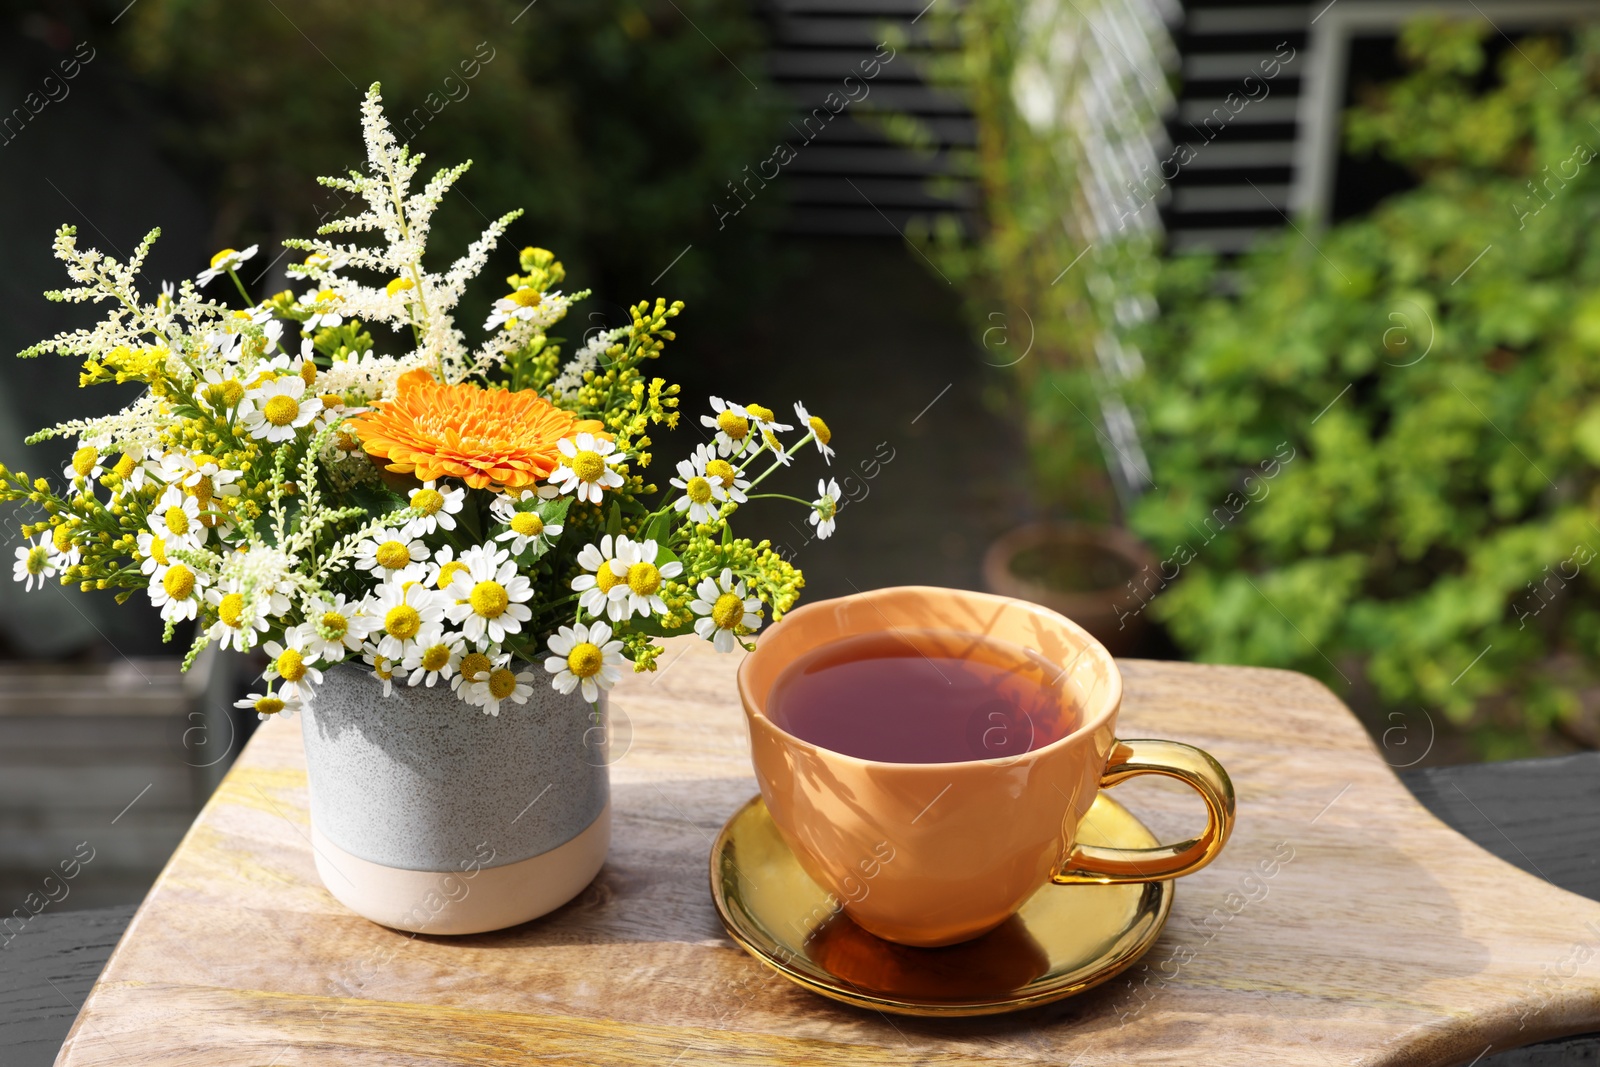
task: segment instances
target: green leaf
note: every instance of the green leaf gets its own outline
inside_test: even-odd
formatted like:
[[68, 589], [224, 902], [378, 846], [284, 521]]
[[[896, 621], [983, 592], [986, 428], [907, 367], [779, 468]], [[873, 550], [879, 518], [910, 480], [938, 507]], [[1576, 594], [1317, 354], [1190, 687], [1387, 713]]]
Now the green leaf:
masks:
[[620, 501], [614, 500], [606, 521], [606, 534], [614, 537], [621, 533], [621, 514]]

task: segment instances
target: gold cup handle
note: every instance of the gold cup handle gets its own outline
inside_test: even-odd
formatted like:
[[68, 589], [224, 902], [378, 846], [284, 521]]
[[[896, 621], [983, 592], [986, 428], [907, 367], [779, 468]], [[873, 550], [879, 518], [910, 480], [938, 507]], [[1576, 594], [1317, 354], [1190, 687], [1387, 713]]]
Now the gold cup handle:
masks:
[[1110, 754], [1099, 786], [1105, 789], [1141, 774], [1157, 774], [1179, 779], [1194, 788], [1205, 801], [1208, 812], [1208, 824], [1201, 836], [1174, 844], [1145, 848], [1116, 848], [1077, 844], [1060, 870], [1052, 876], [1056, 884], [1121, 884], [1171, 879], [1197, 871], [1217, 856], [1231, 833], [1234, 821], [1235, 797], [1231, 780], [1220, 764], [1207, 753], [1190, 745], [1172, 741], [1143, 739], [1118, 741]]

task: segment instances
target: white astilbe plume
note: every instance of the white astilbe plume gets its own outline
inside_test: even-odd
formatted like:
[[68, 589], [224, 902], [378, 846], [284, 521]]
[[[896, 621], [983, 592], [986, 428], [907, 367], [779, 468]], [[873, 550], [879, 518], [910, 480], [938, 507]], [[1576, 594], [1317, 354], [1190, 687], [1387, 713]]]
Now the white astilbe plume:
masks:
[[628, 334], [626, 327], [608, 330], [600, 330], [590, 336], [583, 346], [575, 353], [551, 384], [550, 391], [555, 395], [571, 399], [583, 384], [584, 374], [597, 368], [600, 360], [617, 341]]
[[[374, 247], [319, 239], [286, 241], [287, 245], [327, 258], [290, 269], [298, 275], [312, 278], [339, 296], [342, 308], [366, 322], [386, 322], [395, 328], [414, 327], [420, 343], [414, 358], [400, 357], [396, 367], [427, 367], [445, 381], [457, 382], [477, 363], [467, 353], [464, 336], [454, 326], [452, 312], [470, 280], [480, 272], [509, 223], [521, 215], [520, 210], [507, 213], [490, 224], [468, 250], [443, 275], [429, 272], [421, 265], [433, 215], [456, 180], [471, 166], [470, 161], [438, 172], [419, 192], [410, 188], [424, 156], [398, 143], [384, 114], [378, 84], [371, 85], [362, 104], [362, 124], [367, 153], [367, 172], [352, 171], [348, 178], [320, 178], [322, 184], [363, 198], [367, 210], [320, 226], [318, 234], [380, 233], [384, 244]], [[334, 273], [346, 267], [377, 272], [384, 280], [376, 287], [365, 286]], [[385, 288], [395, 279], [411, 283], [391, 294]]]

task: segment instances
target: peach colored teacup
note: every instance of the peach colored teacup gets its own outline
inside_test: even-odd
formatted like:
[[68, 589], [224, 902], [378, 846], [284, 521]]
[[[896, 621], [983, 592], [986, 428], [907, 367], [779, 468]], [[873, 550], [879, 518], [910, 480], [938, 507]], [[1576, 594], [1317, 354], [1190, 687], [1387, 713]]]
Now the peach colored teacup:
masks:
[[[1045, 884], [1140, 882], [1178, 877], [1204, 867], [1221, 850], [1232, 828], [1235, 799], [1228, 776], [1209, 754], [1175, 741], [1117, 741], [1114, 729], [1122, 695], [1121, 676], [1110, 654], [1077, 624], [1041, 606], [993, 595], [929, 587], [898, 587], [801, 606], [769, 629], [737, 672], [759, 787], [776, 826], [807, 872], [863, 929], [889, 940], [916, 946], [940, 946], [970, 939], [998, 926]], [[1057, 685], [1079, 714], [1076, 729], [1050, 744], [1006, 758], [925, 764], [873, 762], [825, 749], [784, 731], [763, 713], [774, 679], [797, 656], [840, 637], [901, 629], [992, 637], [1032, 650], [1062, 668]], [[1195, 788], [1207, 802], [1208, 826], [1198, 838], [1148, 849], [1118, 849], [1076, 844], [1077, 828], [1101, 788], [1146, 772], [1176, 777]]]

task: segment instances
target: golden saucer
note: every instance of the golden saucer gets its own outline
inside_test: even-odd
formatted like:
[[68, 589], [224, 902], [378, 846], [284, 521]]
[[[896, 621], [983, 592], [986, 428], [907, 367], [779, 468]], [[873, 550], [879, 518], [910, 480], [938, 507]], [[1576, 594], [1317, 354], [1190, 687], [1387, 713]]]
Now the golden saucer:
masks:
[[[711, 852], [711, 887], [714, 903], [730, 936], [764, 964], [808, 990], [848, 1004], [902, 1014], [926, 1016], [976, 1016], [1020, 1010], [1065, 998], [1108, 980], [1134, 963], [1156, 940], [1170, 912], [1175, 888], [1171, 881], [1120, 885], [1049, 885], [1040, 890], [1000, 927], [972, 941], [941, 948], [917, 948], [885, 941], [861, 929], [836, 906], [836, 900], [809, 878], [779, 834], [759, 795], [736, 812], [720, 832]], [[1159, 844], [1149, 830], [1121, 805], [1101, 793], [1080, 826], [1079, 841], [1101, 846], [1148, 847]]]

